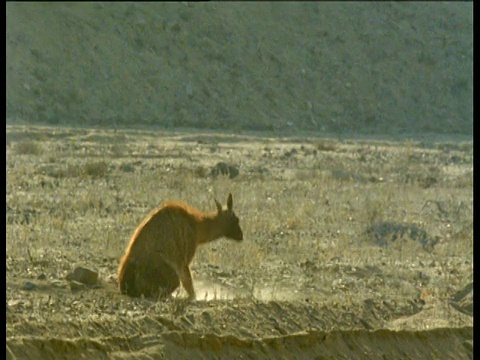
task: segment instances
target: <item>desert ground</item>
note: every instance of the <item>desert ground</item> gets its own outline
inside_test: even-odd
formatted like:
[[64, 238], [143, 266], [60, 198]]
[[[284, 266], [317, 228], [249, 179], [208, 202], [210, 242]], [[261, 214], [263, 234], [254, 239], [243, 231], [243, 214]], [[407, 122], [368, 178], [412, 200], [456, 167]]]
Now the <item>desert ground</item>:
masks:
[[[473, 358], [473, 144], [470, 140], [428, 139], [351, 139], [343, 137], [281, 136], [240, 132], [235, 135], [218, 132], [184, 132], [124, 129], [6, 125], [6, 342], [8, 359], [191, 359], [450, 359]], [[120, 294], [116, 282], [117, 265], [133, 232], [146, 215], [165, 200], [183, 200], [205, 211], [215, 210], [215, 197], [224, 204], [230, 191], [245, 235], [242, 244], [222, 239], [200, 248], [191, 265], [197, 298], [189, 303], [182, 288], [166, 300], [131, 298]], [[98, 276], [91, 282], [73, 280], [72, 274], [79, 266], [93, 271]], [[228, 172], [215, 171], [220, 161]]]
[[[6, 2], [6, 350], [10, 359], [472, 359], [473, 351], [473, 2], [145, 2]], [[183, 200], [204, 211], [215, 210], [214, 198], [224, 204], [230, 192], [245, 236], [242, 244], [222, 239], [199, 249], [191, 266], [197, 298], [188, 302], [183, 288], [165, 300], [121, 296], [117, 284], [117, 266], [137, 225], [165, 200]]]

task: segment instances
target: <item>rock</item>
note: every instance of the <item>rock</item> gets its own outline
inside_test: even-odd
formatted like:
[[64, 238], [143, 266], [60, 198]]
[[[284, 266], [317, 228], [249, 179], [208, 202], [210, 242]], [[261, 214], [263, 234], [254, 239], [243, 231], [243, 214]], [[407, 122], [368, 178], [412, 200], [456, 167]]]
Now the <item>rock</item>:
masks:
[[98, 279], [98, 272], [93, 271], [89, 269], [82, 267], [78, 267], [76, 268], [75, 268], [74, 272], [67, 275], [66, 278], [69, 281], [74, 281], [87, 285], [94, 285], [97, 283]]
[[34, 290], [37, 288], [36, 284], [35, 284], [31, 282], [27, 281], [23, 286], [22, 289], [25, 290], [29, 291]]

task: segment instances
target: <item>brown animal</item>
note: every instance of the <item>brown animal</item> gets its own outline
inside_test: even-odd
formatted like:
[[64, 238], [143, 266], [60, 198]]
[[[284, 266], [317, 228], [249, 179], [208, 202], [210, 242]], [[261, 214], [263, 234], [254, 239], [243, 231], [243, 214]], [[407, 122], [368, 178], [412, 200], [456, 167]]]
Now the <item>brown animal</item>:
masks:
[[239, 225], [239, 220], [232, 209], [233, 204], [232, 195], [229, 193], [226, 210], [221, 205], [216, 199], [217, 212], [204, 213], [193, 207], [181, 202], [168, 202], [150, 213], [148, 217], [138, 226], [133, 235], [119, 266], [118, 273], [118, 280], [121, 293], [134, 297], [144, 296], [160, 298], [169, 295], [182, 283], [191, 300], [195, 298], [191, 273], [189, 267], [198, 245], [210, 242], [219, 238], [224, 237], [238, 241], [243, 240], [243, 233]]

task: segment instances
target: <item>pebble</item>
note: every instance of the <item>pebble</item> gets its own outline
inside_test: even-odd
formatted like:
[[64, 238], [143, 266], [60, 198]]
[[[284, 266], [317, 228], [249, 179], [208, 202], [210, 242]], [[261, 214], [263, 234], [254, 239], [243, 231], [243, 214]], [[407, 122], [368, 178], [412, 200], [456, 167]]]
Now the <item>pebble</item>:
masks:
[[34, 290], [37, 288], [37, 285], [31, 282], [27, 281], [23, 286], [22, 289], [25, 290], [29, 291]]
[[69, 281], [74, 281], [87, 285], [94, 285], [97, 283], [98, 277], [98, 272], [93, 271], [89, 269], [82, 267], [78, 267], [74, 269], [74, 272], [67, 275], [66, 278]]

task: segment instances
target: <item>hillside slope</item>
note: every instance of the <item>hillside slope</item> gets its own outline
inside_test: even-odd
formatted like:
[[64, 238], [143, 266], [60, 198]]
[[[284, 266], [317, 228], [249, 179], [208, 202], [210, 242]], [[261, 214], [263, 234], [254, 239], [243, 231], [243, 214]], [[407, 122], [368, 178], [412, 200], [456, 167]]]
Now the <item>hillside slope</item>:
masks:
[[7, 84], [7, 121], [11, 123], [19, 121], [53, 124], [151, 126], [166, 128], [182, 127], [230, 130], [271, 130], [372, 133], [412, 133], [425, 132], [471, 134], [473, 121], [473, 3], [353, 3], [341, 4], [328, 2], [258, 3], [27, 3], [7, 2], [6, 64]]

